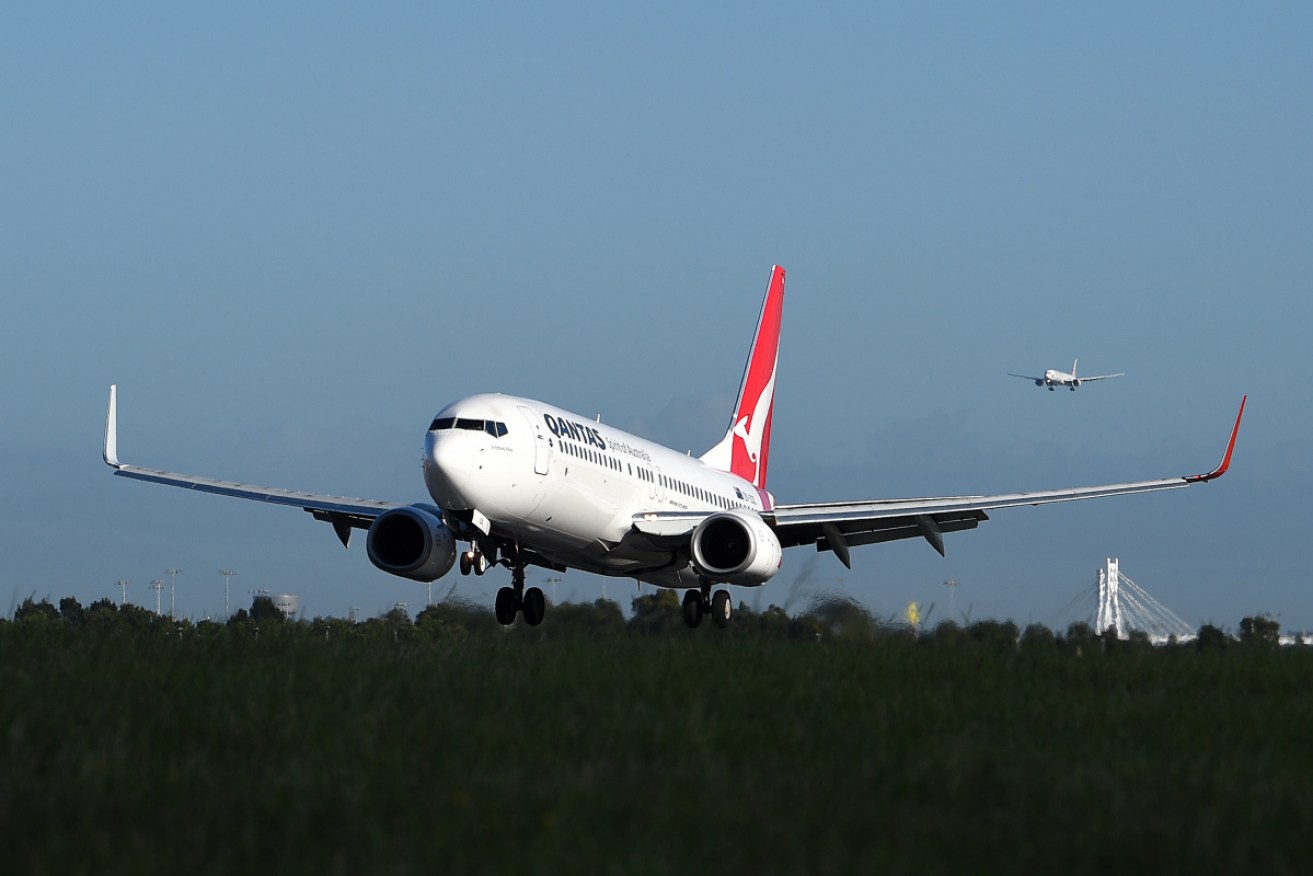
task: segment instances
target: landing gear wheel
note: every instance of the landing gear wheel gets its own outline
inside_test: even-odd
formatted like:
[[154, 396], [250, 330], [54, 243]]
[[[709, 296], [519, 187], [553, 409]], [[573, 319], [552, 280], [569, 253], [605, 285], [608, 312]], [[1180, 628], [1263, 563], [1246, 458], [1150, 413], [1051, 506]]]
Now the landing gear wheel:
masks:
[[497, 620], [501, 625], [506, 626], [513, 624], [520, 607], [518, 598], [514, 590], [508, 586], [499, 589], [496, 598], [494, 611]]
[[465, 551], [460, 554], [459, 561], [459, 571], [462, 576], [469, 576], [473, 565], [473, 551]]
[[700, 625], [703, 613], [703, 606], [702, 595], [699, 590], [691, 589], [686, 591], [683, 601], [682, 610], [683, 620], [688, 627], [695, 628]]
[[483, 552], [480, 551], [475, 553], [473, 560], [473, 570], [476, 575], [481, 576], [488, 570], [490, 564], [487, 557]]
[[525, 623], [531, 626], [537, 626], [543, 621], [546, 608], [544, 595], [540, 588], [532, 587], [524, 592], [522, 613]]
[[732, 612], [732, 605], [730, 595], [727, 590], [722, 589], [715, 592], [711, 601], [711, 616], [715, 625], [720, 628], [724, 628], [728, 625]]

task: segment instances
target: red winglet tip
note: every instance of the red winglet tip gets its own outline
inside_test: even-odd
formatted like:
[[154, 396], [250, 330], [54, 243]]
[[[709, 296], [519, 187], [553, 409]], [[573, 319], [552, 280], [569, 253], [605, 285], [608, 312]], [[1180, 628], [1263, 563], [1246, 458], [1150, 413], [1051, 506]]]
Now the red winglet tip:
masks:
[[1201, 474], [1185, 479], [1191, 482], [1206, 482], [1219, 477], [1226, 473], [1229, 468], [1234, 448], [1244, 411], [1247, 398], [1247, 394], [1242, 397], [1241, 404], [1230, 435], [1223, 458], [1214, 470], [1206, 474]]

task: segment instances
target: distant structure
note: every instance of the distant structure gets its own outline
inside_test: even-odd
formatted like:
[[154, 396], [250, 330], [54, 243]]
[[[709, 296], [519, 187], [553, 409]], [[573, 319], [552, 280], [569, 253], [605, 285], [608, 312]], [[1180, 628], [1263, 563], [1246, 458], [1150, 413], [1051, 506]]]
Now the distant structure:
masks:
[[1118, 639], [1126, 639], [1134, 632], [1144, 633], [1155, 644], [1166, 644], [1169, 640], [1184, 641], [1193, 640], [1197, 633], [1191, 626], [1120, 571], [1118, 558], [1107, 558], [1097, 573], [1095, 588], [1082, 588], [1063, 613], [1066, 613], [1093, 599], [1096, 605], [1091, 620], [1094, 631], [1101, 634], [1112, 628]]
[[299, 596], [290, 594], [278, 594], [270, 597], [274, 605], [286, 618], [290, 619], [299, 615], [301, 610], [299, 600]]

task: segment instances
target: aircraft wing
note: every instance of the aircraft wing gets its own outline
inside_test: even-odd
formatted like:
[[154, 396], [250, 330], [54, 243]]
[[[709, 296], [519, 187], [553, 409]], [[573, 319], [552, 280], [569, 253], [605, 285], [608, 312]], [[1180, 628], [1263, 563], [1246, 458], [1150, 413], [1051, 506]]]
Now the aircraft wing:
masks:
[[1204, 474], [1096, 486], [984, 496], [965, 496], [880, 500], [860, 502], [780, 505], [766, 515], [784, 547], [815, 542], [818, 550], [833, 550], [846, 566], [850, 566], [849, 547], [912, 537], [923, 537], [943, 555], [943, 533], [972, 529], [988, 518], [985, 512], [1002, 508], [1037, 505], [1181, 488], [1210, 481], [1223, 475], [1229, 466], [1246, 400], [1243, 398], [1222, 459], [1214, 469]]
[[1079, 378], [1082, 383], [1125, 376], [1125, 373], [1116, 373], [1112, 374], [1091, 376], [1082, 376]]
[[1045, 378], [1041, 376], [1030, 376], [1021, 374], [1013, 373], [1008, 373], [1008, 376], [1011, 376], [1029, 380], [1032, 381], [1043, 381]]
[[257, 486], [140, 467], [121, 463], [117, 457], [117, 417], [116, 386], [111, 385], [108, 405], [103, 458], [116, 475], [149, 482], [174, 486], [197, 491], [301, 508], [312, 514], [316, 519], [332, 523], [338, 536], [345, 546], [349, 538], [351, 528], [368, 528], [374, 519], [391, 508], [402, 507], [401, 503], [367, 499], [342, 497], [285, 489]]

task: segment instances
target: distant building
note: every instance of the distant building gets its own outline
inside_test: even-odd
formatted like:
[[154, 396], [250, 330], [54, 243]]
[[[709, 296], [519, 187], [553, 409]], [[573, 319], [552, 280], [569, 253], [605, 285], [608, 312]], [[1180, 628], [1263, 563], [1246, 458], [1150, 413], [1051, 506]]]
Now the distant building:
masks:
[[299, 596], [290, 594], [279, 594], [270, 597], [274, 605], [285, 617], [290, 619], [299, 615], [301, 610], [299, 600]]

